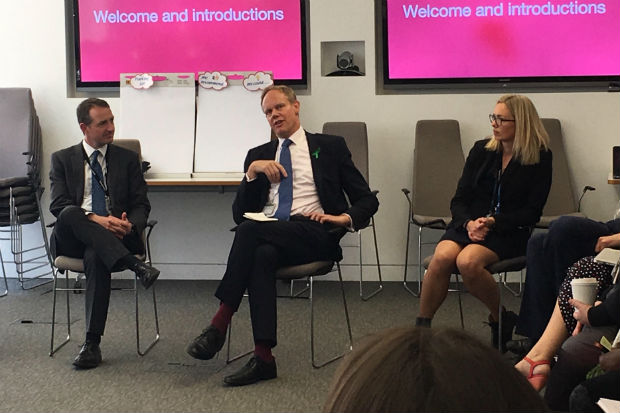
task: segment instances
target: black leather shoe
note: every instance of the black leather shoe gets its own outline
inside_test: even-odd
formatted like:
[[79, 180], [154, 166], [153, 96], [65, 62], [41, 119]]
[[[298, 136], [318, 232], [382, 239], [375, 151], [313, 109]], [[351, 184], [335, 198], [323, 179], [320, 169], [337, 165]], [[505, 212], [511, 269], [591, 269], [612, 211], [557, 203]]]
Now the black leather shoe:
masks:
[[[502, 327], [502, 352], [505, 353], [506, 351], [506, 343], [512, 339], [512, 334], [517, 322], [518, 318], [517, 314], [511, 311], [503, 311], [501, 314], [503, 324]], [[492, 320], [491, 316], [489, 314], [489, 321], [487, 324], [491, 327], [492, 337], [492, 344], [494, 348], [498, 348], [499, 342], [499, 323]]]
[[204, 360], [212, 359], [216, 353], [220, 351], [226, 339], [226, 335], [222, 333], [214, 326], [210, 325], [197, 337], [191, 342], [186, 351], [191, 356], [197, 359]]
[[524, 338], [526, 339], [511, 340], [506, 343], [506, 349], [522, 358], [530, 351], [534, 344], [530, 338]]
[[102, 359], [101, 351], [98, 343], [85, 342], [82, 346], [78, 356], [74, 359], [73, 364], [76, 368], [81, 369], [89, 369], [97, 367], [101, 363]]
[[140, 280], [145, 289], [150, 288], [157, 279], [160, 273], [160, 271], [154, 267], [142, 262], [139, 262], [132, 266], [131, 269], [137, 276]]
[[224, 378], [224, 383], [230, 386], [241, 386], [255, 383], [259, 381], [273, 379], [277, 377], [277, 368], [275, 359], [270, 362], [266, 362], [256, 356], [253, 356], [244, 367], [235, 373]]

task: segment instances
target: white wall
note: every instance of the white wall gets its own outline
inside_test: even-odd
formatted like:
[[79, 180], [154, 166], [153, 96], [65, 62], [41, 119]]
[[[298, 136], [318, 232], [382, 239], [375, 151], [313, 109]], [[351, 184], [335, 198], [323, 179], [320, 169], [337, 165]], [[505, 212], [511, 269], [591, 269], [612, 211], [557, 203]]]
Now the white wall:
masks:
[[[486, 115], [492, 110], [497, 94], [446, 94], [375, 95], [375, 56], [374, 5], [373, 0], [310, 0], [310, 16], [311, 89], [308, 95], [300, 96], [302, 124], [308, 130], [319, 131], [325, 121], [366, 121], [369, 131], [371, 187], [378, 190], [381, 204], [376, 220], [385, 279], [398, 280], [402, 275], [405, 245], [407, 205], [399, 188], [410, 187], [413, 153], [413, 133], [417, 120], [451, 118], [460, 121], [464, 150], [468, 151], [474, 141], [488, 134], [490, 130]], [[52, 152], [75, 143], [81, 138], [74, 111], [80, 99], [66, 97], [65, 29], [64, 0], [23, 0], [0, 2], [0, 87], [31, 87], [44, 137], [44, 171], [49, 170], [49, 158]], [[153, 206], [151, 217], [160, 220], [153, 241], [155, 260], [166, 278], [221, 278], [232, 236], [228, 230], [233, 224], [230, 212], [233, 193], [203, 192], [155, 192], [150, 195]], [[619, 203], [618, 186], [606, 184], [611, 165], [611, 146], [620, 144], [620, 93], [529, 93], [542, 116], [560, 118], [563, 128], [568, 160], [573, 174], [575, 190], [578, 194], [586, 183], [598, 189], [585, 196], [582, 208], [588, 216], [601, 220], [610, 219]], [[321, 41], [365, 41], [366, 77], [320, 77]], [[371, 239], [365, 234], [364, 261], [374, 262], [373, 251], [368, 247]], [[109, 98], [109, 102], [117, 117], [117, 124], [121, 123], [118, 98]], [[357, 252], [347, 248], [345, 262], [353, 263]], [[354, 276], [356, 268], [347, 265], [346, 274]], [[1, 247], [5, 258], [10, 255], [7, 243]], [[43, 201], [46, 209], [49, 202], [47, 191]], [[8, 264], [9, 276], [14, 268]]]

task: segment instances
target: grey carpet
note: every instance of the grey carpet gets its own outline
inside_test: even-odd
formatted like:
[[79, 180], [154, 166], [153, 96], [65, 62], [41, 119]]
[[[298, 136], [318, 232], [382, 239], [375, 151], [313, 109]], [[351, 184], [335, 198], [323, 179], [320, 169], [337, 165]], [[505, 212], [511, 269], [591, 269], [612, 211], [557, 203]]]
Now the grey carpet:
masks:
[[[185, 347], [207, 324], [219, 304], [213, 295], [217, 281], [160, 281], [156, 284], [160, 317], [161, 341], [144, 357], [138, 357], [135, 348], [134, 302], [132, 293], [113, 291], [106, 332], [101, 345], [104, 361], [100, 367], [89, 371], [76, 371], [70, 366], [84, 337], [83, 296], [71, 294], [72, 340], [53, 357], [49, 357], [52, 296], [49, 285], [23, 292], [12, 279], [10, 295], [0, 300], [0, 412], [304, 412], [321, 410], [337, 362], [319, 370], [313, 369], [310, 361], [309, 312], [307, 300], [282, 298], [278, 300], [279, 344], [274, 350], [278, 368], [278, 379], [240, 388], [230, 388], [222, 386], [222, 378], [242, 367], [247, 358], [225, 365], [225, 353], [210, 361], [195, 360], [185, 353]], [[346, 286], [354, 340], [379, 329], [413, 323], [418, 307], [418, 300], [404, 290], [401, 283], [386, 283], [383, 293], [364, 303], [359, 298], [359, 283], [349, 282]], [[315, 282], [315, 301], [319, 360], [346, 348], [344, 317], [337, 283], [332, 282]], [[490, 329], [482, 323], [488, 315], [481, 303], [468, 294], [463, 294], [466, 329], [486, 342], [490, 340]], [[252, 349], [247, 301], [234, 318], [232, 353]], [[460, 327], [456, 293], [451, 293], [433, 321], [436, 326]], [[141, 294], [142, 342], [150, 338], [153, 324], [149, 319], [153, 311], [146, 296]], [[519, 300], [504, 290], [505, 307], [518, 311]], [[66, 334], [66, 324], [58, 326], [56, 339], [61, 340]], [[65, 322], [64, 295], [58, 308], [60, 318]]]

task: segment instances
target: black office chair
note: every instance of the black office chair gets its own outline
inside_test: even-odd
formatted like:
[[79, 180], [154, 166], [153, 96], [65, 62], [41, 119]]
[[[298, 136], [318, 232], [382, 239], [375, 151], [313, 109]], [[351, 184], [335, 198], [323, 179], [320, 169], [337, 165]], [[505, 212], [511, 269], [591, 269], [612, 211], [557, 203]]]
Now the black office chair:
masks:
[[[420, 292], [423, 273], [422, 256], [422, 249], [424, 245], [435, 245], [434, 241], [423, 241], [423, 229], [445, 230], [451, 221], [450, 202], [455, 192], [457, 184], [465, 162], [461, 143], [459, 124], [457, 120], [419, 120], [416, 125], [413, 171], [413, 187], [411, 191], [405, 188], [402, 189], [409, 206], [403, 284], [404, 289], [414, 296], [418, 296]], [[418, 269], [417, 292], [410, 289], [407, 282], [410, 234], [412, 225], [418, 227]]]
[[[353, 345], [351, 328], [349, 315], [344, 288], [340, 265], [338, 262], [330, 261], [317, 261], [305, 264], [283, 267], [277, 270], [276, 275], [276, 279], [287, 281], [292, 280], [306, 279], [308, 283], [310, 312], [310, 333], [311, 361], [314, 368], [318, 369], [339, 359], [344, 356], [344, 352], [339, 354], [319, 363], [316, 359], [315, 353], [314, 314], [313, 289], [313, 281], [315, 277], [325, 275], [332, 271], [335, 263], [338, 273], [339, 281], [342, 297], [349, 343], [349, 350], [351, 350]], [[229, 363], [251, 353], [251, 351], [231, 357], [230, 352], [230, 346], [232, 335], [232, 322], [228, 330], [228, 337], [226, 362]]]
[[[360, 298], [365, 302], [383, 290], [383, 286], [380, 261], [379, 258], [375, 221], [373, 215], [368, 226], [362, 230], [357, 231], [358, 237], [358, 241], [357, 245], [359, 252], [359, 280], [360, 278], [359, 290]], [[323, 133], [332, 135], [343, 136], [351, 153], [353, 162], [369, 184], [368, 138], [367, 137], [367, 128], [365, 122], [326, 122], [323, 126]], [[378, 276], [378, 287], [372, 291], [365, 295], [363, 291], [363, 272], [362, 249], [362, 231], [368, 228], [372, 229]], [[373, 193], [377, 195], [379, 191], [374, 189]]]

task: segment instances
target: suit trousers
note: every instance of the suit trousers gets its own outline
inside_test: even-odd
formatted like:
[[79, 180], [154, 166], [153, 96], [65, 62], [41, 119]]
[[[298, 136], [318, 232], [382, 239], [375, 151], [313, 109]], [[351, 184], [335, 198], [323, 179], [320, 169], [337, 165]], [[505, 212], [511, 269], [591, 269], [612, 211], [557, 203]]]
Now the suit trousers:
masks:
[[143, 253], [144, 249], [140, 237], [136, 234], [130, 233], [121, 240], [100, 225], [89, 220], [82, 209], [77, 206], [70, 206], [63, 209], [57, 218], [51, 238], [51, 252], [54, 257], [63, 255], [75, 258], [83, 258], [86, 281], [85, 302], [86, 332], [103, 335], [108, 311], [111, 287], [111, 272], [122, 269], [116, 265], [120, 259], [131, 253]]
[[303, 264], [319, 260], [341, 260], [341, 250], [338, 244], [340, 236], [327, 230], [325, 225], [306, 219], [292, 221], [273, 221], [267, 222], [245, 221], [237, 227], [233, 243], [230, 251], [226, 270], [215, 294], [221, 301], [237, 311], [245, 291], [248, 292], [254, 342], [267, 343], [273, 347], [277, 344], [277, 321], [275, 271], [282, 266]]
[[560, 287], [569, 267], [581, 258], [595, 254], [594, 249], [599, 237], [609, 235], [620, 232], [620, 220], [615, 220], [604, 223], [580, 217], [564, 216], [552, 222], [548, 232], [533, 235], [528, 242], [527, 249], [527, 270], [516, 333], [530, 338], [535, 342], [541, 337], [553, 311]]

